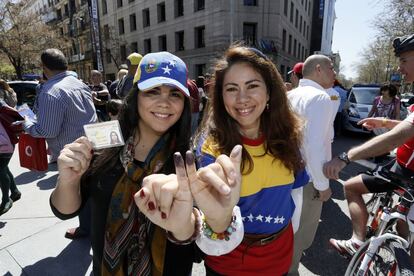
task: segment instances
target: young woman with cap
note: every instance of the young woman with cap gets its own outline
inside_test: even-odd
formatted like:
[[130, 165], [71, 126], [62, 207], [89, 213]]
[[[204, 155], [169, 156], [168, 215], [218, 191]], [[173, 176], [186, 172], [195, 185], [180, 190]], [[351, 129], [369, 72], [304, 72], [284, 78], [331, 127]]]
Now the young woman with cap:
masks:
[[[184, 154], [188, 148], [191, 124], [189, 94], [187, 86], [187, 67], [181, 59], [167, 52], [146, 54], [141, 61], [134, 79], [134, 85], [126, 99], [119, 116], [121, 131], [126, 142], [124, 147], [106, 149], [93, 157], [92, 143], [85, 137], [81, 137], [71, 144], [67, 145], [58, 158], [59, 175], [57, 185], [51, 196], [50, 203], [55, 215], [63, 219], [74, 217], [82, 207], [84, 202], [89, 198], [92, 204], [92, 220], [91, 239], [93, 251], [93, 268], [95, 275], [190, 275], [194, 250], [191, 237], [196, 233], [195, 214], [191, 192], [174, 193], [174, 187], [157, 190], [152, 194], [147, 188], [139, 190], [145, 182], [144, 178], [158, 172], [169, 174], [174, 172], [173, 152]], [[134, 194], [137, 202], [145, 201], [145, 213], [139, 211], [134, 200]], [[170, 239], [166, 240], [166, 232], [152, 223], [148, 216], [169, 231]], [[188, 241], [185, 245], [177, 245], [169, 240], [177, 242]]]

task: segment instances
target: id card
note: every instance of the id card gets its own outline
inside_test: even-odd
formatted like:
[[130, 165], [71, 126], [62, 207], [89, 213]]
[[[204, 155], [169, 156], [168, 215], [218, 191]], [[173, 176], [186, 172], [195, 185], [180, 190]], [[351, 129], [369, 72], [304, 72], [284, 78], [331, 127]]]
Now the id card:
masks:
[[93, 148], [96, 150], [113, 147], [122, 146], [124, 145], [124, 140], [122, 136], [120, 126], [118, 120], [114, 120], [110, 121], [84, 125], [84, 128], [86, 136], [93, 145]]

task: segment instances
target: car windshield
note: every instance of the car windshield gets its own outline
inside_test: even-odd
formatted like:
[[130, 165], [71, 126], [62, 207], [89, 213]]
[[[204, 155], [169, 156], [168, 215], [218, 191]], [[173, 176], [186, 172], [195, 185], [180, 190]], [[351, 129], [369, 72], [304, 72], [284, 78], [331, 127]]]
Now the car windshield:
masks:
[[374, 100], [375, 97], [379, 95], [379, 87], [360, 87], [358, 88], [353, 88], [350, 97], [350, 101], [355, 103], [362, 104], [372, 104]]

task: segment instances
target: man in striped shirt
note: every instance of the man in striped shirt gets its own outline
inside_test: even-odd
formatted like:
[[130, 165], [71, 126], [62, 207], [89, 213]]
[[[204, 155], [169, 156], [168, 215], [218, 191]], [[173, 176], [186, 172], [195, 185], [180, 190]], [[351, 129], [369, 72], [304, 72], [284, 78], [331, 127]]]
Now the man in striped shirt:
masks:
[[84, 134], [83, 125], [96, 122], [97, 118], [90, 90], [85, 84], [67, 72], [67, 61], [63, 53], [57, 49], [47, 49], [41, 55], [41, 63], [44, 74], [47, 78], [38, 96], [37, 122], [33, 122], [28, 120], [24, 121], [24, 131], [34, 137], [45, 137], [48, 144], [48, 148], [51, 155], [50, 162], [56, 162], [58, 155], [65, 145], [72, 142]]

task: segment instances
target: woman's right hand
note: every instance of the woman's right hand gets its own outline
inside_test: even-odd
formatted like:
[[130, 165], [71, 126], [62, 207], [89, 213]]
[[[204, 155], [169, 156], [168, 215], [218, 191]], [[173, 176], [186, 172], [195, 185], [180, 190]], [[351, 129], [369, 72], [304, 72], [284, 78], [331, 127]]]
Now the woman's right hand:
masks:
[[88, 168], [93, 155], [93, 147], [91, 143], [84, 135], [76, 140], [72, 143], [66, 145], [61, 151], [57, 161], [58, 166], [59, 176], [61, 182], [70, 182], [68, 183], [78, 182], [82, 176]]

